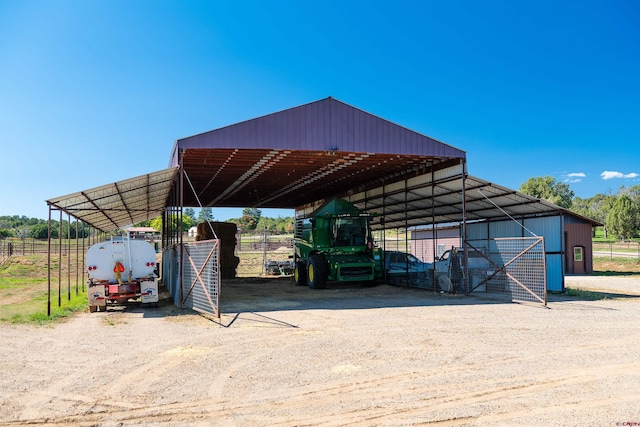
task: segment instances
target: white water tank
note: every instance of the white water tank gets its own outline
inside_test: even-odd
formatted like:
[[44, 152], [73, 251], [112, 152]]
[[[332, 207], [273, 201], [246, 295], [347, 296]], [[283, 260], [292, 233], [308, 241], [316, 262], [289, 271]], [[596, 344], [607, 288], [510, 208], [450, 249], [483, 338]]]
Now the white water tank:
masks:
[[120, 272], [121, 281], [127, 281], [130, 275], [132, 279], [147, 277], [153, 274], [156, 266], [156, 254], [152, 245], [145, 241], [116, 237], [111, 240], [101, 242], [93, 245], [87, 250], [86, 261], [86, 267], [90, 279], [116, 282], [116, 263], [120, 263], [124, 271]]

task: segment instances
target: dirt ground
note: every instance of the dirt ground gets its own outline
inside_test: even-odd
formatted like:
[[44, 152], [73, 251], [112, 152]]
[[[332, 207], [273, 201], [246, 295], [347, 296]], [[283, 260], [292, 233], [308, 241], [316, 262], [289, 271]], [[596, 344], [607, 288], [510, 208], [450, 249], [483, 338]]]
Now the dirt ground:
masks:
[[156, 308], [143, 309], [135, 305], [111, 308], [105, 313], [82, 313], [67, 322], [50, 327], [0, 325], [0, 425], [157, 426], [394, 426], [417, 425], [447, 426], [582, 425], [640, 425], [640, 278], [567, 277], [567, 286], [606, 291], [607, 299], [593, 301], [550, 295], [548, 309], [534, 304], [516, 304], [482, 296], [440, 295], [418, 289], [390, 287], [333, 286], [319, 292], [293, 286], [289, 279], [239, 280], [223, 283], [221, 307], [225, 313], [219, 321], [176, 308], [168, 301]]

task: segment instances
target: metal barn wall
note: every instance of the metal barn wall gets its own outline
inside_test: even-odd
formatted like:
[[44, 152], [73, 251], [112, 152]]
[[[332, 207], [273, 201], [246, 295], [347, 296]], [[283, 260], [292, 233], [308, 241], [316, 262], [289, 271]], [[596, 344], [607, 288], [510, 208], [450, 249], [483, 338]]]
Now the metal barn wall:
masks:
[[[523, 225], [537, 236], [544, 236], [545, 242], [545, 250], [547, 254], [552, 253], [559, 253], [563, 252], [563, 248], [562, 241], [563, 237], [562, 230], [562, 217], [558, 216], [554, 216], [550, 217], [534, 218], [525, 219]], [[530, 235], [524, 229], [525, 236]]]
[[[432, 230], [417, 230], [412, 232], [411, 247], [411, 253], [425, 262], [433, 262], [438, 254], [434, 252], [434, 234]], [[461, 247], [460, 227], [437, 230], [436, 235], [435, 248], [437, 252], [439, 245], [443, 246], [445, 251], [454, 247]]]
[[[564, 257], [560, 254], [546, 254], [545, 258], [547, 271], [546, 277], [547, 283], [547, 291], [553, 291], [560, 292], [564, 291], [564, 285], [563, 262]], [[546, 244], [546, 238], [545, 240], [545, 246]]]
[[[568, 217], [565, 223], [566, 249], [566, 274], [589, 274], [593, 273], [593, 259], [592, 236], [592, 225], [588, 223], [581, 223]], [[584, 265], [581, 265], [574, 260], [573, 251], [573, 247], [583, 247], [583, 260]], [[580, 267], [584, 267], [582, 272]]]
[[489, 223], [489, 239], [504, 237], [522, 237], [526, 235], [523, 232], [522, 226], [520, 222], [516, 222], [512, 220], [508, 220], [504, 221], [497, 221]]
[[478, 222], [474, 223], [467, 223], [467, 240], [472, 242], [475, 241], [487, 241], [489, 233], [489, 222], [485, 221], [479, 223]]
[[531, 235], [522, 225], [538, 236], [544, 236], [546, 255], [545, 259], [547, 270], [546, 277], [548, 291], [564, 291], [564, 260], [562, 222], [562, 216], [551, 216], [549, 217], [533, 218], [517, 221], [511, 220], [471, 223], [467, 224], [467, 241], [476, 248], [480, 250], [487, 249], [491, 252], [497, 252], [497, 248], [491, 239], [509, 237], [524, 237]]
[[560, 292], [564, 290], [564, 265], [563, 261], [565, 257], [563, 243], [563, 216], [549, 216], [551, 217], [531, 218], [524, 220], [524, 226], [536, 235], [544, 237], [545, 245], [545, 255], [547, 274], [547, 290]]

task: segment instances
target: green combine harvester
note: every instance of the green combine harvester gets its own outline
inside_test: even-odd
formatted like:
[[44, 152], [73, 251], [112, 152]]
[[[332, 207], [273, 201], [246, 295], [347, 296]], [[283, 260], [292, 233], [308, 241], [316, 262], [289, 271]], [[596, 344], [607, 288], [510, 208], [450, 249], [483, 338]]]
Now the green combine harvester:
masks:
[[349, 202], [341, 199], [333, 199], [314, 212], [312, 217], [296, 220], [294, 240], [295, 251], [294, 258], [294, 281], [297, 286], [307, 285], [313, 289], [323, 289], [328, 282], [361, 282], [372, 286], [383, 275], [383, 259], [382, 250], [374, 245], [370, 224], [374, 215], [362, 212]]

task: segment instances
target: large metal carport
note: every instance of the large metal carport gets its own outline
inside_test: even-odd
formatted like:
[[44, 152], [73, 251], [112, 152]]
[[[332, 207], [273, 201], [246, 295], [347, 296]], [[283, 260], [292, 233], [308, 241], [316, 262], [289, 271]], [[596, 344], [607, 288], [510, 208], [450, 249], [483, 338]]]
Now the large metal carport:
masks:
[[164, 282], [171, 288], [176, 304], [184, 303], [184, 293], [201, 282], [204, 265], [194, 267], [194, 275], [185, 280], [184, 247], [179, 229], [183, 207], [223, 207], [294, 208], [297, 217], [307, 215], [332, 196], [345, 198], [363, 210], [377, 212], [374, 229], [402, 228], [449, 223], [460, 223], [464, 231], [467, 221], [504, 217], [526, 217], [561, 213], [563, 208], [468, 175], [465, 152], [331, 98], [318, 101], [175, 141], [168, 169], [74, 194], [47, 200], [50, 208], [64, 212], [104, 232], [163, 214], [164, 219], [163, 242]]

